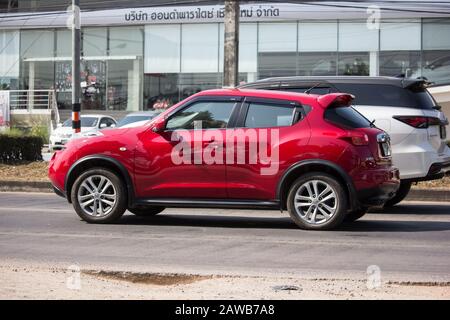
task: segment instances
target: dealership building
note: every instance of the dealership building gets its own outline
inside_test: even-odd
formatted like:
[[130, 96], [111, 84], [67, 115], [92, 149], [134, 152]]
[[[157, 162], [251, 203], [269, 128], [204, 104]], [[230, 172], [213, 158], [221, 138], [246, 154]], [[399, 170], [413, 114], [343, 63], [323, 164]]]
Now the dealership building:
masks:
[[[241, 9], [239, 60], [239, 80], [243, 83], [276, 76], [352, 75], [426, 77], [438, 86], [437, 92], [444, 105], [450, 101], [450, 21], [450, 3], [438, 2], [373, 2], [369, 3], [351, 2], [279, 3], [281, 2], [242, 1]], [[169, 106], [198, 91], [222, 86], [223, 77], [224, 7], [219, 0], [200, 6], [177, 5], [142, 7], [142, 1], [128, 1], [128, 6], [113, 7], [91, 8], [88, 1], [81, 1], [82, 47], [82, 110], [110, 112], [148, 110], [157, 104]], [[69, 14], [64, 10], [52, 11], [51, 1], [25, 1], [30, 7], [21, 7], [20, 0], [11, 8], [3, 8], [0, 12], [0, 90], [50, 90], [54, 92], [59, 110], [71, 110], [71, 31], [67, 28]]]

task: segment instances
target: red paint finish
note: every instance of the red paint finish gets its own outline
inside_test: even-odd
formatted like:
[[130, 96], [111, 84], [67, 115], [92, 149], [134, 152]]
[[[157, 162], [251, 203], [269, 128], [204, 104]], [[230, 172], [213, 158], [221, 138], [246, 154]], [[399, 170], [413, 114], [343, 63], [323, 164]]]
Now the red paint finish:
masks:
[[[66, 191], [65, 180], [70, 168], [76, 161], [88, 156], [102, 155], [117, 160], [128, 172], [131, 178], [136, 198], [240, 199], [251, 200], [276, 200], [278, 186], [282, 177], [291, 166], [305, 160], [326, 160], [339, 167], [350, 176], [356, 191], [391, 186], [398, 186], [398, 171], [392, 167], [390, 158], [381, 158], [376, 137], [382, 131], [376, 128], [356, 129], [352, 130], [344, 129], [324, 120], [324, 112], [331, 103], [349, 104], [349, 95], [335, 94], [320, 97], [312, 95], [273, 91], [224, 89], [201, 92], [179, 103], [163, 113], [144, 126], [130, 129], [121, 129], [103, 130], [103, 136], [77, 139], [68, 143], [65, 150], [57, 153], [50, 162], [49, 176], [54, 186], [62, 191]], [[181, 141], [171, 131], [161, 131], [162, 119], [169, 117], [191, 100], [204, 96], [215, 97], [225, 96], [229, 97], [277, 99], [310, 106], [310, 110], [305, 118], [290, 126], [278, 127], [276, 142], [271, 135], [264, 136], [259, 134], [264, 129], [256, 129], [256, 136], [252, 136], [246, 128], [234, 128], [214, 130], [214, 137], [208, 129], [200, 132], [190, 131], [189, 136], [184, 138], [193, 149], [189, 157], [193, 160], [207, 148], [223, 153], [223, 164], [194, 163], [174, 165], [172, 155], [174, 148]], [[228, 138], [234, 134], [248, 136], [244, 145], [239, 145], [249, 154], [249, 142], [262, 142], [278, 150], [279, 158], [276, 164], [279, 169], [273, 174], [261, 175], [261, 169], [269, 167], [258, 158], [257, 164], [247, 163], [225, 163], [230, 147], [238, 148], [233, 139]], [[355, 145], [347, 138], [355, 135], [362, 137], [361, 145]], [[158, 128], [153, 129], [155, 123]]]

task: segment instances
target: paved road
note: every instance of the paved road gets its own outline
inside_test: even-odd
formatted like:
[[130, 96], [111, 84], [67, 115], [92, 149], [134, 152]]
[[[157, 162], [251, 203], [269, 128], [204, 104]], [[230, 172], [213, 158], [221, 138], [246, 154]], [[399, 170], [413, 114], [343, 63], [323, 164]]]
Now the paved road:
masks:
[[247, 211], [204, 209], [169, 209], [159, 216], [148, 218], [139, 218], [127, 213], [117, 225], [91, 225], [81, 221], [66, 201], [52, 194], [18, 193], [0, 193], [0, 260], [23, 260], [33, 262], [77, 263], [83, 265], [101, 265], [120, 268], [143, 268], [147, 270], [196, 272], [196, 271], [257, 273], [270, 272], [292, 274], [314, 272], [334, 275], [340, 273], [365, 275], [367, 266], [377, 265], [386, 273], [420, 280], [439, 279], [450, 280], [450, 203], [430, 203], [408, 202], [387, 212], [376, 212], [369, 214], [360, 221], [342, 226], [338, 231], [315, 232], [298, 230], [285, 213], [266, 211]]

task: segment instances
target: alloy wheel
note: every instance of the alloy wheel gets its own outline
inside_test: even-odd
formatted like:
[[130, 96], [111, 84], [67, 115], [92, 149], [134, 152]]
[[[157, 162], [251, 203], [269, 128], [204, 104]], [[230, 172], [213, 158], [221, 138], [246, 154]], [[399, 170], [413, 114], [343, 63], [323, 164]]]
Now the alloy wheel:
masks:
[[300, 186], [295, 194], [294, 203], [295, 210], [301, 219], [307, 223], [317, 225], [325, 223], [331, 219], [335, 214], [338, 207], [338, 199], [335, 190], [327, 183], [321, 180], [309, 180]]
[[114, 207], [117, 201], [117, 192], [111, 180], [102, 175], [92, 175], [83, 180], [78, 190], [77, 196], [78, 202], [82, 210], [87, 214], [94, 217], [102, 217], [108, 215]]

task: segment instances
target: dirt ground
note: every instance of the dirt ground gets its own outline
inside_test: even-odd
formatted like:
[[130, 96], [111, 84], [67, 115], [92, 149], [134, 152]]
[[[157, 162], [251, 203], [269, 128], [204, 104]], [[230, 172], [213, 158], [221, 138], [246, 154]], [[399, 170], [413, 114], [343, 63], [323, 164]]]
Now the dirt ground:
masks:
[[[41, 181], [48, 181], [47, 173], [48, 167], [48, 162], [33, 162], [28, 164], [12, 165], [0, 164], [0, 180]], [[446, 176], [445, 178], [439, 180], [435, 180], [431, 181], [421, 182], [416, 185], [413, 185], [413, 188], [438, 189], [450, 189], [450, 176]]]
[[450, 282], [398, 282], [382, 281], [379, 287], [369, 289], [366, 280], [360, 279], [338, 278], [334, 279], [291, 276], [262, 275], [258, 276], [166, 274], [122, 272], [118, 271], [92, 270], [80, 270], [76, 267], [39, 265], [31, 266], [25, 263], [0, 262], [0, 299], [163, 299], [299, 299], [450, 299]]
[[47, 176], [48, 164], [47, 162], [33, 162], [29, 163], [21, 164], [18, 165], [0, 164], [0, 180], [19, 181], [49, 181]]

